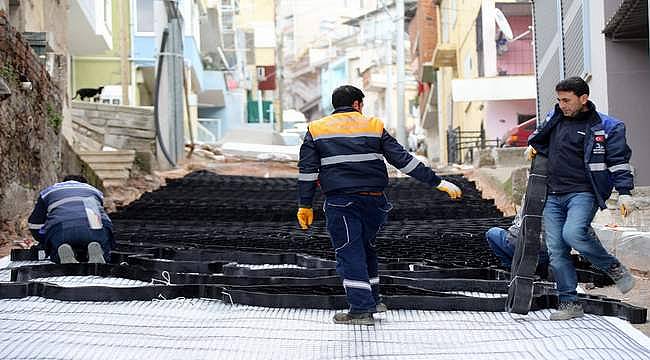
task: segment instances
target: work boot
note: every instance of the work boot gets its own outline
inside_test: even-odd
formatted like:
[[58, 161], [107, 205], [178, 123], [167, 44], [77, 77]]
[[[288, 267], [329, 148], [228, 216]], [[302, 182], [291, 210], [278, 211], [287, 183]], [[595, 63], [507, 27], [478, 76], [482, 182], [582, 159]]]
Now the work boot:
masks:
[[371, 313], [361, 313], [357, 314], [343, 313], [337, 313], [333, 318], [333, 322], [337, 324], [358, 325], [374, 325], [375, 321]]
[[60, 262], [60, 264], [78, 263], [73, 250], [71, 246], [68, 244], [63, 244], [58, 247], [57, 251]]
[[556, 321], [563, 320], [567, 320], [584, 316], [584, 311], [582, 305], [576, 302], [560, 302], [558, 307], [558, 311], [554, 312], [550, 315], [550, 320]]
[[386, 305], [382, 302], [381, 302], [376, 305], [376, 312], [378, 313], [382, 313], [388, 311], [388, 309]]
[[103, 255], [103, 251], [100, 244], [97, 242], [92, 242], [87, 245], [88, 252], [88, 263], [97, 263], [104, 264], [105, 260]]
[[635, 285], [635, 280], [634, 278], [627, 268], [620, 263], [612, 266], [607, 273], [612, 279], [615, 283], [620, 292], [624, 294], [630, 291]]

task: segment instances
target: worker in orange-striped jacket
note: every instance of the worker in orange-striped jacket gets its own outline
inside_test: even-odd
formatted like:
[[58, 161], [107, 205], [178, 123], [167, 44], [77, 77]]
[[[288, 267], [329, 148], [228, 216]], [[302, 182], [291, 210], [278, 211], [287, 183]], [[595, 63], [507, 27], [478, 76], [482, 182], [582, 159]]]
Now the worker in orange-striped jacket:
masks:
[[373, 313], [386, 311], [386, 307], [381, 301], [379, 294], [378, 262], [376, 252], [376, 234], [387, 219], [387, 215], [392, 206], [383, 192], [388, 183], [388, 176], [384, 159], [402, 172], [449, 194], [452, 199], [461, 198], [462, 192], [456, 185], [437, 176], [434, 172], [405, 150], [385, 129], [382, 120], [362, 115], [364, 93], [360, 89], [347, 85], [335, 89], [332, 95], [333, 114], [310, 123], [300, 151], [298, 186], [299, 192], [299, 208], [297, 216], [302, 229], [308, 229], [313, 220], [312, 202], [318, 181], [326, 197], [324, 208], [329, 232], [337, 261], [337, 271], [342, 279], [349, 305], [349, 311], [335, 314], [334, 323], [370, 325], [374, 324]]

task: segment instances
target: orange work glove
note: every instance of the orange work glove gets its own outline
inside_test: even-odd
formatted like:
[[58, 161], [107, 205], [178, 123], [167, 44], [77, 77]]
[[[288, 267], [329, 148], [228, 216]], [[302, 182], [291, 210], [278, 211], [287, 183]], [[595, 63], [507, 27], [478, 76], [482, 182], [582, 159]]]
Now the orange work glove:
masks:
[[532, 146], [528, 146], [524, 152], [524, 154], [526, 158], [528, 161], [532, 161], [535, 157], [537, 153], [537, 152]]
[[438, 191], [442, 191], [447, 193], [451, 199], [460, 199], [462, 195], [462, 192], [460, 188], [456, 185], [448, 181], [444, 180], [443, 179], [437, 187]]
[[300, 207], [297, 213], [297, 218], [301, 227], [303, 230], [307, 230], [312, 223], [314, 217], [313, 213], [313, 209], [311, 208]]

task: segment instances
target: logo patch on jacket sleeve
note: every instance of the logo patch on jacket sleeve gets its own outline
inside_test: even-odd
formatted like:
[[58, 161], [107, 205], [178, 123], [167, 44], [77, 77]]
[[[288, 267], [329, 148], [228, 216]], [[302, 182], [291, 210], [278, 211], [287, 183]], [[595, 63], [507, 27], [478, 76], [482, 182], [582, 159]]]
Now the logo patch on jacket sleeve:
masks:
[[606, 152], [605, 146], [600, 142], [596, 142], [594, 145], [592, 153], [595, 154], [605, 154]]
[[598, 142], [604, 142], [605, 140], [605, 136], [603, 135], [596, 135], [595, 137], [595, 141]]

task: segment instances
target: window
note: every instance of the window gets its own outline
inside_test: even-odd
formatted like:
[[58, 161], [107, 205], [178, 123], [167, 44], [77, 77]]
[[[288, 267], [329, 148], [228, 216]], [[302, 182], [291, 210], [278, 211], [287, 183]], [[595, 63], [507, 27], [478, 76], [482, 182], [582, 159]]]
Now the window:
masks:
[[137, 22], [137, 32], [144, 33], [150, 33], [154, 32], [154, 11], [153, 0], [137, 0], [136, 6]]
[[[537, 115], [533, 114], [522, 114], [518, 113], [517, 116], [518, 125], [519, 124], [521, 124], [535, 117]], [[536, 124], [535, 122], [531, 122], [533, 123], [527, 126], [526, 129], [527, 130], [535, 131]]]

